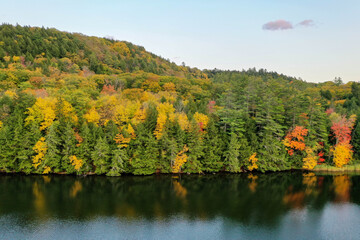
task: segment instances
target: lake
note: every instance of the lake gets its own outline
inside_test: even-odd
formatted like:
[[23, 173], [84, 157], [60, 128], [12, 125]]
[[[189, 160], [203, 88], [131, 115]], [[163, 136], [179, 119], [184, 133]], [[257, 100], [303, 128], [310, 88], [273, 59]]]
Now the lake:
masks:
[[259, 174], [238, 174], [194, 175], [124, 176], [115, 178], [99, 176], [78, 177], [74, 176], [44, 176], [0, 175], [0, 239], [360, 239], [360, 175], [340, 174], [330, 175], [296, 171], [290, 172]]

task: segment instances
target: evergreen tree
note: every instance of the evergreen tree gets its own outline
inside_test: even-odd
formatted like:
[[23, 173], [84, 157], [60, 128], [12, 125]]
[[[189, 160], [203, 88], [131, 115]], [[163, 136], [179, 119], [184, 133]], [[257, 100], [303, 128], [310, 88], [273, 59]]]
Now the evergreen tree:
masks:
[[112, 155], [110, 169], [108, 173], [105, 175], [110, 176], [120, 176], [121, 174], [121, 173], [125, 172], [125, 169], [124, 162], [128, 160], [128, 157], [126, 151], [123, 149], [116, 149], [112, 151]]
[[157, 142], [153, 134], [145, 129], [144, 126], [139, 126], [137, 138], [133, 141], [132, 148], [132, 155], [130, 161], [133, 170], [133, 174], [138, 175], [147, 175], [155, 173], [157, 169], [157, 163], [159, 156], [157, 146]]
[[202, 167], [202, 171], [209, 172], [217, 172], [221, 170], [223, 166], [223, 160], [222, 162], [224, 148], [223, 139], [221, 139], [221, 136], [217, 130], [213, 121], [210, 121], [207, 128], [207, 132], [204, 137], [204, 150], [203, 148], [204, 155], [202, 159], [201, 158]]
[[12, 134], [9, 126], [3, 126], [0, 130], [0, 168], [2, 171], [9, 172], [12, 170], [11, 165], [11, 159], [12, 151], [9, 151], [10, 148], [11, 150], [11, 142]]
[[87, 123], [84, 123], [81, 128], [80, 131], [80, 136], [82, 140], [77, 149], [77, 153], [80, 159], [84, 161], [83, 167], [85, 171], [86, 172], [90, 172], [92, 168], [91, 164], [92, 154], [94, 147], [95, 139], [97, 138], [93, 138], [94, 134], [91, 134], [91, 130], [88, 125]]
[[191, 129], [187, 136], [187, 145], [189, 150], [188, 151], [188, 159], [184, 166], [183, 172], [193, 173], [201, 173], [203, 168], [202, 169], [201, 158], [202, 158], [204, 154], [203, 149], [204, 149], [203, 140], [200, 133], [200, 130], [197, 124], [193, 123], [191, 127]]
[[75, 171], [74, 167], [71, 165], [70, 160], [70, 156], [73, 156], [75, 153], [76, 142], [75, 133], [72, 127], [70, 122], [68, 122], [64, 124], [60, 123], [60, 127], [62, 131], [61, 139], [62, 141], [61, 143], [62, 147], [61, 156], [62, 154], [61, 165], [61, 169], [67, 172], [72, 173]]
[[225, 161], [224, 159], [225, 170], [231, 172], [240, 172], [239, 156], [240, 154], [239, 150], [240, 148], [240, 144], [237, 138], [238, 138], [236, 134], [234, 133], [232, 133], [230, 138], [230, 142], [229, 142], [227, 151], [225, 153]]
[[101, 137], [100, 137], [97, 142], [92, 153], [92, 160], [95, 167], [95, 173], [98, 174], [102, 174], [107, 173], [110, 166], [110, 161], [109, 163], [110, 157], [110, 149], [105, 138]]
[[50, 127], [48, 131], [48, 133], [46, 137], [47, 151], [45, 157], [45, 162], [46, 166], [50, 167], [52, 171], [56, 173], [62, 171], [61, 158], [62, 160], [61, 151], [60, 153], [61, 145], [61, 138], [59, 135], [59, 122], [55, 121]]

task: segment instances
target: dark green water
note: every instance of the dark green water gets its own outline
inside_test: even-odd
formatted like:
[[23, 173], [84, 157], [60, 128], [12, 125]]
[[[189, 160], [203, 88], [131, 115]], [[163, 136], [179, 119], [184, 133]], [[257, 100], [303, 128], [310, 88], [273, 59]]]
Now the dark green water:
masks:
[[0, 176], [0, 239], [360, 239], [360, 176], [352, 175], [325, 175], [297, 172], [287, 173], [226, 175], [184, 176], [176, 178], [172, 176], [155, 176], [141, 177], [127, 176], [116, 178], [101, 177], [47, 176], [36, 176], [4, 175]]

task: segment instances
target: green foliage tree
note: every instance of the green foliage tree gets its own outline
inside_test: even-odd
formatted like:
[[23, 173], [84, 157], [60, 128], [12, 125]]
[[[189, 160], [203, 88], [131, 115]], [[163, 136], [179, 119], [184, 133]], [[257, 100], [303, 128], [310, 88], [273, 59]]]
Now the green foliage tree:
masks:
[[109, 159], [110, 161], [110, 149], [105, 138], [101, 137], [100, 137], [97, 142], [92, 153], [92, 160], [95, 167], [95, 173], [98, 174], [102, 174], [107, 173], [110, 166]]

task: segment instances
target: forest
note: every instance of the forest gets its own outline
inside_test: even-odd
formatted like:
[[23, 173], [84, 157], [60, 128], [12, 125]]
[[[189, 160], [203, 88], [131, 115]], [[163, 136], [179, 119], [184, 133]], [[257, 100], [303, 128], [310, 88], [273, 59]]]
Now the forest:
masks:
[[262, 69], [252, 69], [240, 71], [212, 70], [201, 70], [183, 65], [178, 65], [129, 42], [65, 32], [50, 28], [2, 24], [0, 28], [0, 171], [9, 173], [64, 174], [119, 176], [123, 174], [146, 175], [157, 173], [200, 173], [265, 171], [277, 171], [295, 169], [311, 170], [322, 165], [334, 166], [339, 168], [360, 162], [360, 87], [360, 83], [353, 81], [345, 83], [338, 77], [331, 81], [320, 83], [313, 83]]

